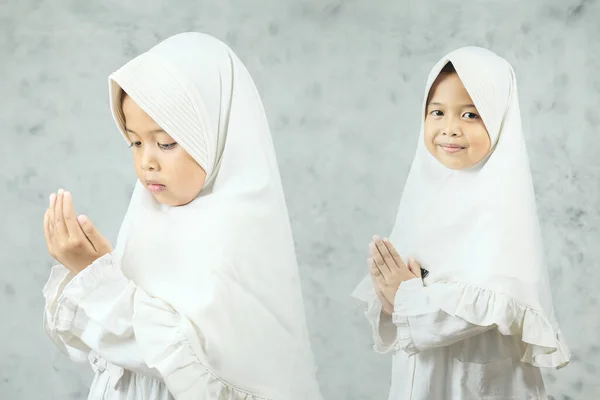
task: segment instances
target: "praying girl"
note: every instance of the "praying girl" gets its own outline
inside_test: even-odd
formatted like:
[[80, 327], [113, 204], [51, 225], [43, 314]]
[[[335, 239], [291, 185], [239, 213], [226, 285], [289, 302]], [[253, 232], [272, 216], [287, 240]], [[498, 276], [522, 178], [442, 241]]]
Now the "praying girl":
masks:
[[370, 246], [368, 262], [369, 276], [355, 289], [354, 296], [368, 303], [366, 315], [373, 328], [377, 352], [393, 352], [392, 382], [389, 400], [498, 399], [547, 399], [540, 368], [563, 367], [568, 363], [570, 354], [555, 317], [543, 250], [532, 181], [521, 121], [515, 72], [508, 62], [491, 51], [476, 47], [464, 47], [449, 53], [434, 66], [427, 81], [421, 117], [422, 125], [416, 152], [402, 196], [395, 224], [389, 239], [375, 236]]
[[206, 34], [185, 33], [171, 37], [127, 63], [109, 77], [110, 101], [115, 122], [131, 149], [137, 182], [114, 249], [86, 215], [76, 216], [72, 193], [62, 190], [51, 196], [44, 223], [49, 252], [60, 264], [53, 268], [43, 292], [46, 299], [45, 329], [58, 348], [76, 362], [90, 362], [95, 374], [88, 399], [135, 400], [259, 400], [321, 400], [307, 329], [292, 234], [270, 131], [259, 94], [245, 66], [225, 44]]

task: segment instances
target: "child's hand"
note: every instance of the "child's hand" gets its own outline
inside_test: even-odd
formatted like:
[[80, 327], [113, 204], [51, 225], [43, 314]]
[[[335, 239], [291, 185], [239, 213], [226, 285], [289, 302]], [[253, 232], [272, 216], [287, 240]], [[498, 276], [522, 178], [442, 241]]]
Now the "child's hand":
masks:
[[44, 216], [44, 229], [48, 250], [51, 256], [61, 263], [73, 273], [77, 274], [91, 264], [100, 257], [112, 251], [111, 243], [99, 233], [89, 219], [83, 216], [76, 218], [73, 206], [71, 194], [60, 189], [57, 196], [53, 193], [50, 197], [50, 205]]
[[420, 268], [412, 259], [409, 267], [405, 264], [393, 246], [387, 239], [383, 240], [376, 236], [370, 246], [370, 273], [373, 280], [375, 289], [380, 299], [384, 298], [386, 301], [382, 301], [383, 311], [389, 314], [393, 312], [394, 297], [401, 283], [408, 280], [422, 277]]
[[376, 280], [374, 271], [378, 270], [373, 259], [369, 257], [368, 261], [369, 273], [371, 277], [373, 283], [374, 289], [382, 305], [382, 309], [383, 313], [391, 316], [394, 310], [394, 305], [386, 298]]

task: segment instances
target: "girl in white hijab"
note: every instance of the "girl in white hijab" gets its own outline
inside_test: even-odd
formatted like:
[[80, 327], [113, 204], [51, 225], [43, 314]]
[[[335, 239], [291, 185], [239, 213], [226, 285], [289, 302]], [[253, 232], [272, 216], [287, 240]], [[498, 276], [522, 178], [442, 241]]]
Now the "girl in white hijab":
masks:
[[46, 299], [45, 329], [59, 348], [76, 361], [89, 360], [96, 373], [88, 399], [269, 400], [320, 399], [308, 336], [291, 230], [272, 141], [261, 99], [245, 66], [225, 44], [210, 36], [198, 33], [185, 33], [171, 37], [131, 61], [110, 76], [110, 99], [116, 123], [131, 147], [138, 180], [114, 250], [86, 216], [75, 217], [71, 194], [62, 190], [52, 197], [44, 222], [49, 251], [62, 264], [54, 267], [43, 292]]
[[565, 367], [570, 356], [555, 317], [543, 252], [532, 181], [522, 129], [515, 74], [509, 63], [489, 50], [466, 46], [446, 55], [433, 67], [427, 82], [422, 112], [424, 118], [416, 153], [401, 200], [395, 225], [389, 240], [376, 237], [370, 246], [369, 275], [355, 290], [354, 296], [368, 303], [366, 315], [373, 327], [376, 351], [394, 353], [390, 400], [413, 399], [547, 399], [539, 367]]

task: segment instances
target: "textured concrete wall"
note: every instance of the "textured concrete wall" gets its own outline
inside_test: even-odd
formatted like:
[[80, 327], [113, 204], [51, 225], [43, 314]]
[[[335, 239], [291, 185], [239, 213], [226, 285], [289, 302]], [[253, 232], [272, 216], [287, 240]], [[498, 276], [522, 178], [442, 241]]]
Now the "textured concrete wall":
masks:
[[41, 226], [48, 194], [62, 186], [72, 191], [79, 211], [88, 213], [107, 236], [115, 239], [134, 179], [128, 151], [111, 120], [107, 99], [107, 75], [129, 59], [176, 32], [196, 30], [213, 34], [231, 45], [251, 71], [263, 97], [271, 123], [295, 233], [312, 338], [324, 395], [331, 400], [384, 399], [388, 393], [390, 359], [372, 353], [370, 336], [360, 308], [348, 295], [364, 273], [367, 243], [373, 233], [389, 233], [416, 143], [422, 92], [428, 70], [445, 52], [467, 44], [486, 46], [508, 59], [517, 71], [521, 102], [558, 317], [574, 354], [572, 366], [547, 374], [547, 384], [555, 399], [600, 399], [600, 386], [595, 369], [600, 368], [599, 320], [597, 314], [600, 250], [599, 146], [600, 62], [600, 10], [598, 2], [565, 0], [499, 1], [369, 1], [289, 0], [253, 1], [129, 1], [68, 1], [10, 0], [0, 5], [0, 199], [2, 214], [0, 234], [0, 400], [85, 399], [91, 376], [88, 369], [73, 365], [58, 353], [41, 329], [42, 289], [52, 263], [46, 252]]

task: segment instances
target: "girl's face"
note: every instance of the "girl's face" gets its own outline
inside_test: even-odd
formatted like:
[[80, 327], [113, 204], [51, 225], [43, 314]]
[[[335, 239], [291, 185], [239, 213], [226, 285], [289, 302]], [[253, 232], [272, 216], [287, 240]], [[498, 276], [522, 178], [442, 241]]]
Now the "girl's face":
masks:
[[187, 204], [196, 198], [205, 183], [206, 173], [198, 163], [144, 111], [126, 94], [121, 105], [125, 119], [126, 131], [132, 143], [134, 164], [138, 178], [146, 187], [158, 202], [171, 206], [179, 206]]
[[428, 100], [424, 125], [424, 137], [426, 148], [438, 161], [448, 168], [455, 170], [461, 170], [471, 168], [485, 158], [489, 151], [491, 144], [489, 135], [485, 126], [467, 91], [463, 85], [457, 73], [441, 73], [432, 86]]

